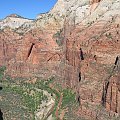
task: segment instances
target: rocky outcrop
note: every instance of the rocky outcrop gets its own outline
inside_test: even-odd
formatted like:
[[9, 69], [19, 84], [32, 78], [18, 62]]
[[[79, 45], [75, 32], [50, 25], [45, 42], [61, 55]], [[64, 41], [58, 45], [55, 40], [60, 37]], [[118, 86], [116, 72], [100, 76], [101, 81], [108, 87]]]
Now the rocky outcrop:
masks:
[[[41, 105], [39, 107], [35, 113], [35, 120], [49, 120], [49, 118], [54, 119], [51, 115], [52, 115], [53, 109], [55, 104], [55, 100], [51, 95], [51, 94], [46, 91], [43, 91], [43, 93], [46, 97], [47, 95], [47, 100], [46, 101], [42, 101]], [[42, 90], [36, 89], [39, 91], [40, 91]]]
[[14, 14], [7, 16], [6, 18], [0, 21], [0, 29], [4, 29], [5, 27], [9, 27], [13, 29], [15, 29], [23, 25], [23, 24], [32, 22], [33, 20], [26, 19], [21, 17], [21, 16]]

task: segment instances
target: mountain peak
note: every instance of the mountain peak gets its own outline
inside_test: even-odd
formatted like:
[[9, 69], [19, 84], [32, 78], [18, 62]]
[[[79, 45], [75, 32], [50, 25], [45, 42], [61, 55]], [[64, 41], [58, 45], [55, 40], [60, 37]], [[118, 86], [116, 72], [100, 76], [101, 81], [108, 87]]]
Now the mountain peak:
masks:
[[19, 15], [15, 14], [11, 14], [6, 17], [18, 18], [23, 18]]

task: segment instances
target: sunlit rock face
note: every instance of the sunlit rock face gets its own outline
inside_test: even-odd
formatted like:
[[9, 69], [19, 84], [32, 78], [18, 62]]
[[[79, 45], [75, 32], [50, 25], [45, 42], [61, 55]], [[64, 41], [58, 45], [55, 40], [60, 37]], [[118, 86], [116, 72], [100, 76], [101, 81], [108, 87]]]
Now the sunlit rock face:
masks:
[[[6, 73], [14, 77], [30, 77], [32, 76], [46, 78], [53, 75], [59, 76], [60, 82], [63, 86], [71, 88], [75, 91], [76, 95], [80, 100], [80, 107], [77, 114], [87, 119], [94, 119], [105, 120], [112, 119], [113, 116], [119, 116], [120, 112], [120, 95], [119, 72], [120, 40], [120, 0], [58, 0], [55, 6], [47, 13], [38, 15], [37, 20], [28, 20], [15, 15], [9, 16], [3, 20], [0, 21], [0, 25], [1, 29], [0, 34], [0, 66], [5, 65], [7, 68]], [[102, 106], [106, 109], [102, 109], [101, 105]]]
[[[30, 76], [35, 74], [37, 75], [41, 74], [40, 73], [44, 75], [41, 75], [43, 78], [45, 73], [43, 72], [45, 71], [47, 71], [50, 76], [51, 72], [49, 70], [53, 69], [54, 70], [52, 67], [58, 64], [56, 63], [59, 62], [61, 54], [59, 51], [59, 48], [57, 51], [58, 46], [56, 42], [56, 41], [53, 40], [53, 34], [49, 32], [45, 31], [44, 32], [38, 29], [30, 30], [32, 31], [27, 32], [24, 36], [19, 33], [19, 34], [10, 29], [4, 29], [4, 31], [1, 31], [0, 35], [1, 37], [0, 46], [1, 44], [1, 50], [0, 54], [1, 60], [0, 62], [1, 66], [3, 65], [7, 66], [8, 69], [7, 70], [8, 74], [14, 76]], [[8, 34], [8, 36], [5, 35]], [[44, 71], [42, 72], [40, 71]], [[48, 76], [47, 74], [46, 76]]]
[[[65, 27], [66, 35], [66, 47], [65, 51], [66, 56], [65, 69], [65, 77], [66, 85], [70, 86], [70, 88], [74, 89], [78, 95], [81, 99], [81, 108], [78, 114], [82, 114], [80, 115], [86, 117], [89, 119], [94, 119], [91, 117], [96, 116], [96, 112], [95, 112], [97, 108], [91, 106], [102, 104], [101, 105], [103, 106], [109, 111], [111, 115], [115, 114], [119, 116], [120, 112], [120, 105], [119, 101], [120, 97], [119, 87], [119, 83], [117, 79], [119, 79], [119, 75], [118, 77], [119, 72], [118, 61], [116, 61], [116, 60], [120, 54], [120, 47], [119, 42], [120, 38], [119, 34], [120, 30], [119, 22], [120, 22], [119, 6], [120, 1], [107, 0], [101, 0], [103, 1], [98, 1], [90, 3], [89, 7], [86, 13], [87, 13], [86, 17], [81, 18], [79, 23], [77, 20], [79, 18], [73, 20], [69, 19], [69, 15], [68, 19], [67, 23]], [[99, 114], [104, 115], [102, 114], [104, 113], [99, 111], [98, 118], [98, 119], [102, 119]], [[85, 104], [89, 105], [86, 109]], [[82, 49], [82, 53], [81, 55], [81, 51]], [[111, 119], [113, 118], [109, 118], [107, 119]], [[88, 103], [89, 100], [89, 104]]]
[[15, 14], [13, 14], [6, 17], [6, 18], [0, 21], [0, 28], [3, 29], [6, 27], [9, 27], [13, 29], [17, 28], [26, 23], [31, 22], [33, 21], [28, 19], [22, 18], [22, 17]]

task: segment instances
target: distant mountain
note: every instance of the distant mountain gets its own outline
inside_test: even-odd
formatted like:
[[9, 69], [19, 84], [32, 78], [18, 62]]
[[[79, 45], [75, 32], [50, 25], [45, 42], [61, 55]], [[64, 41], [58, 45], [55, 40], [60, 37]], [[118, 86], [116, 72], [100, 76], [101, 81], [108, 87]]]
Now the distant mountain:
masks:
[[26, 23], [34, 21], [32, 20], [27, 19], [15, 14], [12, 14], [8, 16], [4, 19], [0, 21], [0, 28], [3, 29], [6, 27], [9, 27], [13, 29], [17, 28]]

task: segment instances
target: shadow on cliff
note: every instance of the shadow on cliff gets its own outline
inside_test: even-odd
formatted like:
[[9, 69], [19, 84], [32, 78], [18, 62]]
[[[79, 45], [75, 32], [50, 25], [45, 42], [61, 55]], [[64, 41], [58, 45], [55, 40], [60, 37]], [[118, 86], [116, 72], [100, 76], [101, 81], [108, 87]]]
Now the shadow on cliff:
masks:
[[3, 120], [3, 114], [0, 108], [0, 120]]
[[1, 90], [4, 88], [0, 87], [0, 91]]
[[[0, 108], [0, 120], [3, 120], [3, 114]], [[0, 87], [0, 91], [1, 90], [4, 88]]]

